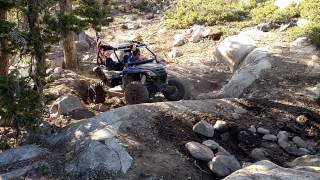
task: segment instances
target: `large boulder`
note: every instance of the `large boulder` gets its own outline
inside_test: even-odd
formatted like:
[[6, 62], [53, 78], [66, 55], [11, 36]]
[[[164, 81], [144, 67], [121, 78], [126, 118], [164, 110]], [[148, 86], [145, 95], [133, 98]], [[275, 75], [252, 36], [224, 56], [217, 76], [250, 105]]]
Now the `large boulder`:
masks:
[[242, 62], [249, 53], [256, 48], [256, 44], [255, 44], [254, 40], [247, 36], [241, 35], [234, 35], [236, 36], [231, 36], [223, 40], [219, 45], [216, 50], [216, 54], [217, 58], [228, 63], [229, 66], [232, 71], [236, 70], [238, 65]]
[[269, 161], [265, 160], [264, 161], [260, 161], [245, 168], [241, 169], [237, 171], [222, 180], [319, 180], [320, 178], [320, 174], [318, 173], [309, 172], [286, 168], [281, 167]]
[[83, 40], [78, 40], [80, 41], [75, 41], [75, 45], [76, 45], [77, 52], [83, 53], [84, 52], [88, 52], [90, 49], [90, 45], [87, 41]]
[[1, 153], [0, 154], [0, 166], [3, 166], [15, 163], [17, 162], [29, 160], [44, 156], [44, 155], [48, 154], [49, 151], [47, 149], [41, 148], [35, 145], [25, 145], [27, 146], [23, 146], [5, 151]]
[[236, 97], [240, 97], [246, 88], [248, 88], [256, 79], [260, 78], [261, 73], [266, 70], [271, 68], [271, 62], [272, 58], [268, 53], [267, 51], [263, 49], [258, 48], [254, 50], [245, 58], [245, 59], [239, 68], [234, 74], [228, 84], [227, 84], [223, 87], [221, 91], [221, 95], [226, 98]]
[[85, 109], [79, 97], [69, 95], [68, 96], [64, 96], [57, 99], [53, 105], [51, 109], [51, 116], [53, 117], [57, 117], [61, 115], [69, 115], [74, 112], [77, 111]]
[[276, 0], [275, 2], [275, 6], [281, 10], [287, 9], [285, 8], [292, 6], [290, 5], [295, 5], [300, 4], [300, 1], [302, 0]]
[[72, 160], [65, 165], [65, 171], [73, 177], [80, 177], [84, 174], [90, 176], [100, 172], [106, 172], [110, 175], [115, 175], [119, 173], [126, 173], [130, 167], [132, 163], [133, 159], [132, 158], [123, 147], [110, 138], [111, 139], [106, 139], [103, 143], [96, 141], [90, 141], [89, 143], [78, 149], [78, 151], [74, 153], [74, 156]]
[[301, 37], [290, 43], [290, 52], [295, 53], [302, 54], [317, 54], [317, 47], [312, 44], [306, 37]]

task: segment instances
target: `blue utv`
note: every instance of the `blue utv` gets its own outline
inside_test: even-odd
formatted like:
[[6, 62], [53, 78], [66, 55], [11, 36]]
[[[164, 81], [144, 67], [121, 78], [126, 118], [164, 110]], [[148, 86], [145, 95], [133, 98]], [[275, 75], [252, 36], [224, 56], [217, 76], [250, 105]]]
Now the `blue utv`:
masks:
[[[132, 42], [115, 47], [109, 45], [103, 44], [98, 33], [97, 34], [97, 47], [98, 51], [97, 56], [97, 67], [93, 69], [97, 77], [101, 79], [103, 83], [90, 86], [88, 90], [89, 100], [95, 103], [103, 103], [105, 100], [106, 94], [104, 90], [104, 85], [112, 88], [120, 85], [123, 90], [125, 99], [127, 104], [136, 104], [149, 102], [157, 93], [162, 93], [167, 100], [172, 101], [178, 101], [184, 98], [185, 94], [185, 89], [183, 85], [179, 80], [173, 79], [168, 80], [166, 69], [157, 59], [156, 55], [144, 44], [139, 42]], [[139, 56], [136, 60], [132, 55], [137, 55], [138, 50]]]

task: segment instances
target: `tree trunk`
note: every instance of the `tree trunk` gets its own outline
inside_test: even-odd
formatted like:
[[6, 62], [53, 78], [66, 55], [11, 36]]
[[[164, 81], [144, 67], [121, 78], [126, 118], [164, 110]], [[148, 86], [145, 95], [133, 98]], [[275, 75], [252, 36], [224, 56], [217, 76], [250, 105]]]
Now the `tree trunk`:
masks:
[[[78, 64], [77, 61], [76, 53], [75, 38], [75, 33], [71, 31], [65, 36], [67, 37], [63, 40], [64, 56], [64, 68], [67, 69], [71, 69], [76, 68]], [[60, 0], [59, 4], [60, 4], [61, 13], [64, 14], [71, 14], [72, 12], [72, 1], [70, 0]]]
[[[8, 74], [9, 62], [9, 57], [7, 52], [8, 44], [7, 39], [5, 38], [0, 38], [0, 75], [4, 75], [4, 76]], [[7, 14], [6, 10], [0, 9], [0, 20], [6, 20], [7, 18]]]
[[41, 0], [29, 0], [28, 3], [28, 19], [30, 32], [31, 46], [32, 44], [34, 50], [33, 54], [35, 61], [35, 68], [31, 76], [35, 82], [37, 89], [40, 94], [42, 94], [43, 90], [44, 80], [46, 72], [45, 57], [45, 53], [43, 40], [38, 26], [37, 24], [38, 20], [40, 4]]

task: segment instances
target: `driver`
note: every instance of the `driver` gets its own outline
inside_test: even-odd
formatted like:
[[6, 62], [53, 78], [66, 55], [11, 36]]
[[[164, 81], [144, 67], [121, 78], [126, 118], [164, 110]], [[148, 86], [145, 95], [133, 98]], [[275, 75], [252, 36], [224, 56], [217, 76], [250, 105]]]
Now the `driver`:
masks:
[[128, 60], [129, 63], [134, 63], [139, 61], [140, 59], [141, 54], [140, 50], [135, 46], [137, 45], [133, 45], [131, 52], [131, 55], [129, 59]]

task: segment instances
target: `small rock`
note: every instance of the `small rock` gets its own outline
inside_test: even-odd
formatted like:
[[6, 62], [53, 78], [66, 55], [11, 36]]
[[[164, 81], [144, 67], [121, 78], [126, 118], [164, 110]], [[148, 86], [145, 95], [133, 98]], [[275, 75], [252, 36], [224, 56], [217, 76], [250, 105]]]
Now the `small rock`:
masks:
[[140, 25], [136, 23], [130, 23], [126, 24], [126, 25], [129, 30], [135, 30], [140, 28]]
[[253, 133], [256, 133], [257, 132], [257, 128], [256, 130], [255, 126], [251, 125], [249, 129], [248, 130]]
[[218, 149], [218, 153], [215, 155], [222, 155], [231, 156], [231, 153], [229, 152], [221, 146], [219, 146]]
[[286, 150], [287, 148], [291, 146], [292, 145], [288, 142], [289, 134], [285, 131], [280, 131], [277, 136], [278, 140], [278, 143], [280, 147]]
[[54, 70], [54, 73], [59, 74], [61, 74], [63, 71], [64, 70], [60, 67], [56, 67]]
[[48, 68], [46, 71], [47, 76], [48, 75], [51, 74], [54, 70], [52, 68]]
[[201, 161], [206, 162], [211, 161], [214, 156], [214, 155], [211, 149], [206, 146], [196, 142], [190, 142], [185, 145], [185, 146], [190, 154], [196, 159]]
[[202, 143], [203, 144], [213, 150], [217, 150], [220, 146], [218, 143], [212, 140], [207, 140]]
[[138, 17], [134, 15], [131, 15], [127, 17], [127, 20], [130, 21], [135, 21], [139, 18]]
[[175, 58], [183, 56], [183, 53], [175, 49], [172, 50], [172, 51], [168, 53], [168, 56], [171, 58]]
[[102, 104], [93, 104], [95, 105], [91, 106], [91, 109], [96, 111], [103, 112], [110, 110], [109, 109], [106, 105]]
[[230, 138], [230, 133], [228, 132], [226, 132], [220, 135], [220, 136], [223, 141], [228, 141]]
[[207, 37], [211, 35], [212, 34], [212, 30], [210, 29], [206, 29], [208, 30], [204, 30], [202, 33], [202, 37], [206, 38]]
[[297, 26], [301, 28], [306, 26], [311, 22], [309, 20], [301, 18], [299, 18], [297, 22]]
[[307, 148], [308, 146], [307, 142], [305, 141], [301, 138], [297, 136], [292, 139], [293, 141], [298, 147], [303, 148]]
[[297, 123], [303, 126], [306, 125], [309, 120], [308, 119], [305, 115], [300, 115], [302, 116], [298, 116], [296, 119], [296, 123]]
[[289, 28], [293, 26], [293, 23], [289, 23], [287, 24], [282, 24], [279, 30], [279, 32], [281, 32], [285, 31]]
[[220, 120], [216, 121], [213, 127], [214, 129], [215, 130], [223, 132], [223, 131], [227, 130], [228, 126], [227, 128], [227, 122], [225, 121]]
[[237, 159], [233, 156], [218, 155], [218, 156], [213, 158], [208, 164], [210, 170], [215, 174], [220, 177], [224, 177], [240, 169], [241, 167], [241, 166]]
[[197, 43], [201, 40], [203, 32], [203, 28], [204, 27], [200, 26], [196, 28], [196, 31], [195, 29], [190, 39], [189, 40], [190, 42]]
[[268, 135], [264, 135], [263, 138], [264, 140], [271, 141], [277, 141], [277, 137], [276, 136], [271, 134], [266, 134]]
[[146, 15], [146, 19], [149, 20], [153, 19], [154, 18], [154, 14], [152, 13], [150, 13]]
[[174, 41], [173, 46], [176, 47], [181, 46], [185, 44], [185, 35], [183, 34], [176, 34], [174, 37]]
[[281, 148], [285, 149], [291, 146], [291, 144], [286, 141], [280, 140], [278, 140], [278, 144]]
[[299, 148], [299, 149], [302, 153], [309, 154], [311, 153], [308, 149], [304, 148]]
[[257, 28], [259, 30], [263, 32], [268, 32], [272, 30], [273, 29], [273, 25], [270, 23], [262, 23], [258, 25]]
[[270, 133], [270, 131], [264, 128], [259, 127], [257, 130], [258, 133], [263, 134], [265, 135]]
[[315, 55], [312, 55], [311, 58], [313, 61], [318, 61], [320, 59], [319, 56]]
[[267, 160], [266, 155], [267, 155], [267, 151], [266, 153], [265, 149], [261, 148], [256, 148], [252, 150], [250, 154], [250, 157], [254, 159], [256, 162], [259, 161], [263, 160]]
[[162, 28], [158, 30], [158, 34], [161, 35], [166, 33], [167, 31], [167, 29], [166, 28]]
[[212, 125], [207, 122], [202, 120], [202, 121], [199, 122], [193, 126], [193, 131], [199, 134], [203, 135], [207, 137], [213, 137], [214, 133], [214, 129], [213, 129]]
[[287, 143], [289, 136], [288, 132], [284, 131], [280, 131], [277, 135], [278, 141], [286, 141]]
[[288, 146], [285, 148], [284, 149], [286, 152], [292, 155], [297, 156], [301, 156], [308, 155], [310, 152], [307, 150], [303, 148], [298, 149], [296, 146], [291, 145], [289, 146]]
[[60, 78], [61, 76], [58, 74], [54, 73], [52, 74], [46, 78], [46, 81], [54, 81]]

